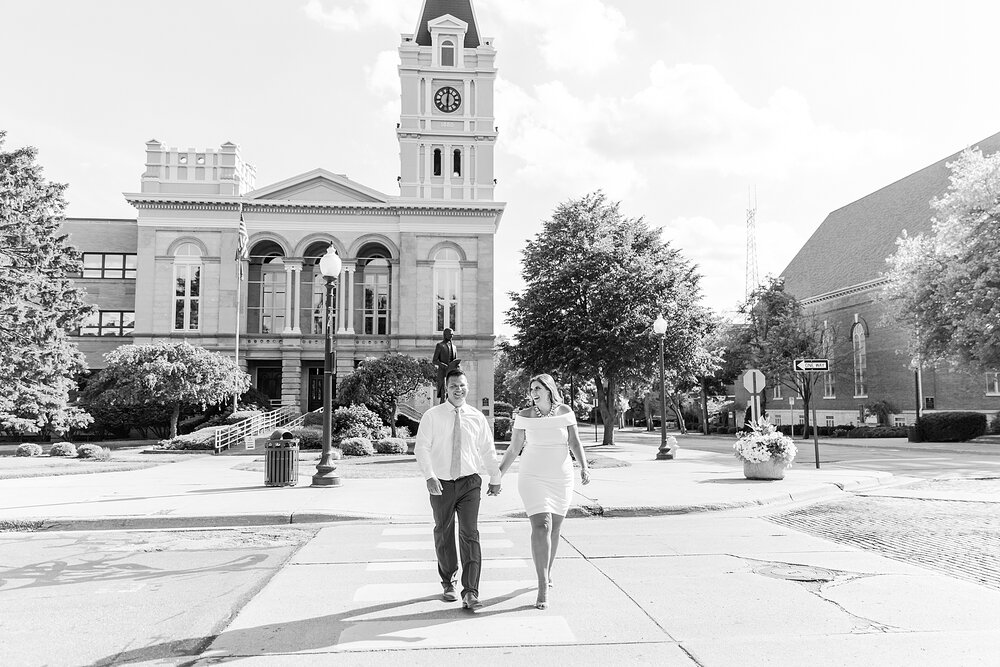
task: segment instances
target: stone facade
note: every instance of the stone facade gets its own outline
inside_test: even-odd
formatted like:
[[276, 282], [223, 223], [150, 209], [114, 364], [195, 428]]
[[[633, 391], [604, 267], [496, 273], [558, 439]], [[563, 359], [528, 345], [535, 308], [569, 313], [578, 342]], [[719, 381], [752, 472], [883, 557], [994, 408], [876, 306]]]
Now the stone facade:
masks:
[[[335, 286], [333, 326], [337, 377], [344, 378], [363, 358], [396, 352], [429, 359], [444, 327], [453, 328], [463, 368], [470, 374], [470, 402], [491, 417], [493, 400], [493, 337], [494, 241], [505, 204], [493, 201], [493, 147], [496, 137], [493, 114], [493, 41], [479, 37], [478, 27], [449, 14], [428, 17], [435, 3], [425, 3], [421, 19], [435, 39], [426, 45], [412, 35], [403, 35], [400, 49], [403, 90], [399, 128], [401, 196], [390, 196], [322, 168], [277, 183], [255, 188], [256, 170], [244, 161], [238, 145], [227, 142], [217, 149], [175, 149], [150, 140], [139, 192], [124, 194], [137, 211], [136, 220], [66, 219], [65, 229], [90, 266], [78, 280], [103, 313], [104, 322], [89, 323], [77, 340], [91, 368], [102, 368], [104, 354], [120, 344], [183, 340], [226, 354], [236, 354], [258, 387], [277, 404], [313, 409], [320, 406], [325, 337], [324, 284], [317, 262], [332, 244], [344, 265]], [[414, 418], [431, 404], [431, 389], [404, 407]], [[464, 94], [441, 105], [432, 100], [442, 88], [459, 89]], [[248, 237], [246, 257], [237, 261], [241, 223]], [[469, 46], [469, 31], [475, 31], [475, 45]]]

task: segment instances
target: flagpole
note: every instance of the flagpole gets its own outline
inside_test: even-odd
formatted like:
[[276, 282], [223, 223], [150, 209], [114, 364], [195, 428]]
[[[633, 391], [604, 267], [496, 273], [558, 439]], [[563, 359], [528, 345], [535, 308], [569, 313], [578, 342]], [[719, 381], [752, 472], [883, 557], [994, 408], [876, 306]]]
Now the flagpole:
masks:
[[[243, 202], [239, 203], [239, 222], [236, 258], [237, 268], [237, 280], [235, 314], [235, 362], [238, 368], [240, 365], [240, 330], [242, 281], [244, 276], [243, 264], [248, 248], [248, 235], [243, 215]], [[233, 409], [235, 412], [238, 408], [239, 393], [235, 393], [233, 399]]]

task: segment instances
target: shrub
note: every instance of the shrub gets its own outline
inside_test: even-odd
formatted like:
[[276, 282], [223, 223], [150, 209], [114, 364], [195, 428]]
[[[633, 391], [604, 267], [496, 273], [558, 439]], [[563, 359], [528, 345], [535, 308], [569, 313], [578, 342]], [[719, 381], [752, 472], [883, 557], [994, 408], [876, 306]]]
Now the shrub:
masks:
[[303, 420], [303, 426], [322, 426], [323, 418], [323, 413], [321, 409], [315, 411], [306, 413]]
[[49, 456], [75, 457], [77, 454], [76, 447], [73, 443], [67, 442], [59, 442], [52, 445], [49, 451]]
[[354, 456], [371, 456], [375, 454], [371, 439], [362, 437], [350, 437], [340, 441], [340, 448], [345, 455]]
[[335, 410], [332, 416], [332, 431], [334, 440], [358, 437], [365, 438], [369, 440], [377, 439], [387, 434], [382, 431], [384, 427], [379, 416], [364, 405], [353, 405], [349, 407], [342, 407]]
[[15, 449], [15, 456], [22, 457], [40, 456], [43, 452], [42, 447], [35, 443], [22, 443]]
[[263, 413], [258, 410], [237, 410], [225, 416], [224, 419], [223, 424], [228, 425], [232, 425], [253, 417], [262, 415]]
[[997, 412], [993, 418], [990, 423], [990, 428], [989, 432], [992, 434], [1000, 434], [1000, 412]]
[[502, 401], [497, 401], [494, 405], [494, 413], [496, 417], [504, 417], [511, 418], [513, 414], [513, 405]]
[[407, 446], [405, 440], [398, 438], [384, 438], [374, 442], [375, 451], [380, 454], [404, 454], [407, 450]]
[[299, 439], [299, 445], [300, 449], [322, 449], [322, 429], [311, 426], [306, 427], [296, 428], [290, 431], [294, 437]]
[[834, 428], [832, 433], [833, 437], [847, 437], [850, 429], [838, 428]]
[[409, 428], [405, 426], [397, 426], [396, 430], [397, 434], [396, 437], [404, 440], [408, 438], [412, 437], [411, 432]]
[[943, 412], [924, 415], [920, 420], [920, 435], [924, 441], [933, 442], [954, 442], [971, 440], [986, 433], [986, 415], [978, 412]]
[[111, 450], [94, 444], [82, 444], [77, 450], [77, 454], [80, 459], [87, 459], [97, 461], [106, 461], [111, 459]]
[[494, 439], [498, 441], [509, 441], [511, 438], [513, 420], [508, 417], [495, 417], [493, 426], [494, 432]]
[[908, 428], [904, 426], [900, 427], [878, 426], [865, 426], [852, 428], [847, 434], [847, 437], [854, 438], [873, 438], [896, 437], [907, 437], [908, 433]]
[[159, 441], [157, 447], [161, 449], [180, 450], [214, 450], [215, 446], [215, 428], [204, 428], [189, 434], [179, 436], [171, 440], [168, 439]]

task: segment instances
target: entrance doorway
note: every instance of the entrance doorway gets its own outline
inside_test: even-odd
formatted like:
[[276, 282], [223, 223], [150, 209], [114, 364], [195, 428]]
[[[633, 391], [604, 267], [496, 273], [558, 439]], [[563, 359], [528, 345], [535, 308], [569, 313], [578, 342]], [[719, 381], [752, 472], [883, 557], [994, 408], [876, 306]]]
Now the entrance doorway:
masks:
[[[308, 367], [308, 381], [307, 410], [312, 412], [323, 407], [323, 381], [324, 369], [321, 367]], [[334, 393], [335, 391], [336, 379], [334, 376]]]
[[272, 408], [276, 407], [280, 405], [281, 395], [281, 367], [257, 367], [257, 389], [266, 395], [271, 401]]

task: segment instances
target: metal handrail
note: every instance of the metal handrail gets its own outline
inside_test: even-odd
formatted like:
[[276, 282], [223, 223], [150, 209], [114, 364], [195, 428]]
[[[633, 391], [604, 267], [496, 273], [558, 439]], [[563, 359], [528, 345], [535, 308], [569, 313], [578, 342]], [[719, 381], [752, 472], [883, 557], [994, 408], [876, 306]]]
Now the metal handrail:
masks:
[[215, 454], [228, 449], [234, 444], [243, 442], [245, 438], [251, 436], [283, 426], [294, 427], [302, 423], [304, 417], [296, 407], [286, 406], [270, 412], [255, 415], [230, 426], [218, 428], [215, 433]]

